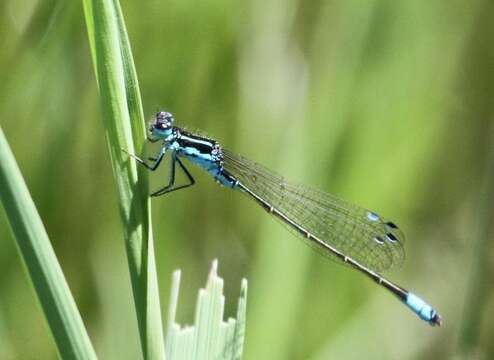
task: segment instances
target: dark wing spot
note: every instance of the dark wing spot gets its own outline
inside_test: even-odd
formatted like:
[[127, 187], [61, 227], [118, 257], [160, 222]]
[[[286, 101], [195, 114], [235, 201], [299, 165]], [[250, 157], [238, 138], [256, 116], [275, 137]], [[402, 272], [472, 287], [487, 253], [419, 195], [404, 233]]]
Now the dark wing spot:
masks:
[[397, 242], [397, 238], [391, 233], [387, 233], [386, 235], [387, 239], [391, 242]]
[[388, 221], [390, 222], [386, 222], [386, 225], [391, 228], [393, 229], [397, 229], [398, 227], [397, 225], [392, 222]]

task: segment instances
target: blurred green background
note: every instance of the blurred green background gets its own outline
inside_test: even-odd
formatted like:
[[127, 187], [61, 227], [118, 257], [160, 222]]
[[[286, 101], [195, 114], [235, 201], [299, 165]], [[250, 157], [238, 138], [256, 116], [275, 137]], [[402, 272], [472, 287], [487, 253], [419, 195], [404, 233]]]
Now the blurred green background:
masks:
[[[492, 227], [494, 211], [494, 46], [493, 2], [485, 0], [463, 1], [260, 1], [234, 2], [218, 0], [141, 1], [122, 1], [147, 116], [162, 108], [173, 112], [178, 125], [205, 131], [225, 146], [263, 164], [295, 181], [319, 188], [376, 211], [398, 223], [407, 235], [407, 262], [385, 275], [426, 298], [444, 317], [443, 328], [430, 328], [391, 296], [360, 275], [315, 254], [244, 196], [221, 188], [199, 170], [191, 168], [198, 184], [190, 189], [153, 200], [153, 220], [163, 309], [165, 314], [172, 270], [183, 269], [179, 315], [184, 323], [192, 323], [197, 289], [204, 285], [211, 261], [218, 257], [220, 275], [224, 277], [228, 316], [234, 316], [241, 277], [249, 279], [248, 317], [245, 359], [382, 359], [493, 358], [494, 312]], [[115, 189], [103, 130], [98, 95], [88, 47], [81, 2], [5, 0], [0, 2], [0, 121], [41, 215], [100, 359], [139, 359], [141, 355]], [[56, 359], [56, 349], [20, 259], [2, 208], [0, 214], [0, 359]], [[151, 178], [153, 189], [165, 181], [166, 166]]]

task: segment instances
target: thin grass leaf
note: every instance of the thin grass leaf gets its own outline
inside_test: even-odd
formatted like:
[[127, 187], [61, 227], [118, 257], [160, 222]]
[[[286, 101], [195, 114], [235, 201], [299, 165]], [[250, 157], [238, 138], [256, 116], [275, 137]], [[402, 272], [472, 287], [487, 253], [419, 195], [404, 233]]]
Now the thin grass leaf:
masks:
[[223, 295], [223, 279], [217, 276], [218, 262], [214, 260], [212, 266], [205, 289], [199, 289], [194, 325], [182, 327], [176, 322], [176, 315], [179, 292], [180, 276], [180, 270], [174, 271], [172, 279], [172, 289], [170, 297], [168, 321], [166, 340], [167, 358], [174, 360], [196, 359], [215, 360], [227, 360], [241, 359], [243, 348], [245, 330], [246, 310], [247, 282], [244, 278], [241, 284], [241, 292], [238, 303], [237, 319], [230, 318], [223, 322], [225, 299]]
[[66, 359], [96, 359], [96, 355], [74, 300], [52, 247], [45, 229], [6, 139], [0, 127], [0, 197], [13, 232], [20, 252], [55, 340], [60, 357]]
[[153, 240], [151, 230], [151, 219], [146, 176], [122, 151], [123, 148], [132, 153], [139, 152], [144, 143], [145, 133], [142, 108], [135, 68], [121, 10], [118, 1], [106, 0], [83, 0], [90, 46], [101, 98], [103, 116], [113, 169], [117, 182], [120, 210], [124, 225], [124, 233], [143, 354], [145, 359], [161, 359], [165, 357], [158, 288], [155, 264]]
[[[479, 194], [478, 204], [477, 227], [473, 233], [476, 233], [471, 245], [473, 248], [473, 259], [468, 282], [470, 288], [466, 291], [463, 319], [460, 328], [460, 333], [458, 347], [458, 353], [465, 358], [475, 358], [481, 356], [481, 342], [482, 338], [481, 334], [483, 317], [487, 310], [488, 294], [492, 275], [489, 270], [489, 258], [490, 252], [485, 250], [489, 248], [489, 242], [491, 241], [493, 229], [492, 221], [494, 212], [494, 189], [492, 185], [494, 178], [494, 150], [489, 146], [487, 159], [485, 168], [485, 172]], [[491, 126], [491, 133], [494, 134], [494, 126]]]

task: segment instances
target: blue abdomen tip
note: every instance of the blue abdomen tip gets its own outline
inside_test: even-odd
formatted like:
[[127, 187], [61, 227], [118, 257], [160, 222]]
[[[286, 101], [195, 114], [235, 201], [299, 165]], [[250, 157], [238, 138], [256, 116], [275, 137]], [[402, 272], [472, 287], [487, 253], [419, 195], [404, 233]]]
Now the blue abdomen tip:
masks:
[[428, 322], [433, 326], [440, 326], [442, 320], [438, 313], [428, 304], [422, 299], [413, 293], [409, 292], [405, 302], [409, 308], [413, 311], [422, 319]]

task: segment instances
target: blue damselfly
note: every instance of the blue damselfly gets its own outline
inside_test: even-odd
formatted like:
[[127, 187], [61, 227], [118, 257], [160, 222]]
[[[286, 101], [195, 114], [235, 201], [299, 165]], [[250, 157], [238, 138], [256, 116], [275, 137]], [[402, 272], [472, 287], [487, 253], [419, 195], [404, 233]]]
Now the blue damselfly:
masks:
[[[150, 196], [158, 196], [193, 185], [194, 179], [180, 158], [185, 158], [206, 171], [219, 183], [226, 187], [239, 190], [255, 201], [273, 216], [280, 220], [309, 244], [321, 253], [348, 265], [364, 274], [395, 295], [422, 319], [433, 325], [441, 325], [441, 317], [433, 308], [418, 296], [384, 278], [379, 273], [402, 261], [404, 257], [404, 235], [396, 224], [381, 217], [376, 213], [348, 203], [329, 194], [300, 185], [294, 185], [260, 165], [223, 148], [214, 140], [188, 132], [173, 125], [174, 120], [172, 114], [162, 111], [157, 113], [150, 124], [148, 140], [152, 142], [162, 141], [162, 146], [157, 158], [150, 158], [152, 165], [131, 154], [133, 158], [150, 170], [156, 171], [167, 151], [171, 152], [171, 166], [169, 183]], [[186, 185], [175, 186], [175, 171], [177, 164], [190, 181]]]

